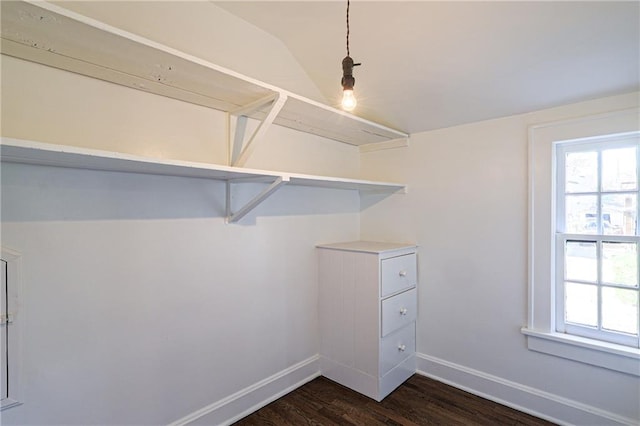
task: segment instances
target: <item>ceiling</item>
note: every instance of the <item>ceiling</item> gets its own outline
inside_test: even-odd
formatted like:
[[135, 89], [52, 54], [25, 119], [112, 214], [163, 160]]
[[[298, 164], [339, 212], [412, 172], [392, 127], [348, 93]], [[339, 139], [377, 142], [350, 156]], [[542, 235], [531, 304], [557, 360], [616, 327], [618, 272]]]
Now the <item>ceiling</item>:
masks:
[[[580, 101], [637, 90], [640, 86], [640, 2], [524, 2], [352, 1], [350, 8], [350, 53], [354, 60], [363, 64], [354, 69], [358, 106], [354, 114], [412, 133], [527, 112]], [[222, 2], [214, 1], [216, 5], [280, 39], [297, 60], [331, 105], [338, 105], [340, 96], [341, 60], [346, 54], [346, 1], [244, 1]]]

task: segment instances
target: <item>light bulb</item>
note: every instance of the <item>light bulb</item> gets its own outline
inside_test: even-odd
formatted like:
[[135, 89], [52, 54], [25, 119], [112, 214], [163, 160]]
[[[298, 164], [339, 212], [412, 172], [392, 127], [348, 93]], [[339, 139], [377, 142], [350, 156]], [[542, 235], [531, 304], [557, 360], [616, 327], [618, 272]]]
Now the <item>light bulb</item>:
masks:
[[353, 90], [350, 90], [346, 89], [348, 90], [343, 90], [342, 107], [344, 110], [349, 111], [353, 111], [357, 104], [357, 101], [353, 93]]

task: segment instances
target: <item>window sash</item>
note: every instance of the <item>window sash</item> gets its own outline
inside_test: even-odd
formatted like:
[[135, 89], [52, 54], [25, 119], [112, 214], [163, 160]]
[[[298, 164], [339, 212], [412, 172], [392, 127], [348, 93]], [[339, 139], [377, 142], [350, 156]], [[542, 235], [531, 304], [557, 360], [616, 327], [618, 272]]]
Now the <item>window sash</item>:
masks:
[[[640, 348], [640, 334], [634, 335], [602, 329], [602, 299], [601, 294], [602, 288], [621, 288], [636, 292], [636, 298], [640, 298], [640, 288], [608, 283], [603, 283], [601, 275], [602, 267], [601, 247], [604, 242], [624, 242], [640, 244], [640, 236], [579, 235], [573, 234], [556, 234], [556, 295], [556, 331], [565, 333], [633, 347]], [[588, 284], [598, 288], [597, 326], [593, 327], [565, 322], [565, 281]], [[596, 283], [578, 280], [565, 280], [565, 246], [568, 241], [596, 243], [596, 258], [599, 272]], [[636, 318], [638, 330], [640, 331], [640, 315]], [[637, 256], [640, 257], [640, 248], [637, 252]]]

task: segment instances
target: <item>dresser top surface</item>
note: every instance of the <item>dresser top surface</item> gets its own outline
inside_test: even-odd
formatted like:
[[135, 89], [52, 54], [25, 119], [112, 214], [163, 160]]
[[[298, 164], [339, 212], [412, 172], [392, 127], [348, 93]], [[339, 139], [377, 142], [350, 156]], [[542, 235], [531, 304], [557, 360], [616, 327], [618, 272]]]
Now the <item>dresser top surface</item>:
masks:
[[346, 251], [364, 252], [367, 253], [381, 254], [386, 252], [402, 250], [409, 250], [417, 248], [416, 244], [404, 243], [392, 243], [384, 242], [362, 241], [353, 241], [351, 242], [347, 242], [328, 244], [320, 244], [315, 247], [324, 249], [328, 249]]

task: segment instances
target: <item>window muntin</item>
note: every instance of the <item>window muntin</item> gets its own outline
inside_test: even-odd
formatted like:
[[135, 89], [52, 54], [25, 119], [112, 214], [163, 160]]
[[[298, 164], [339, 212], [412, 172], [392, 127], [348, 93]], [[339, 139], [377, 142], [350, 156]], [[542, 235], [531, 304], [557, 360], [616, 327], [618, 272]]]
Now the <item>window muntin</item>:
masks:
[[640, 155], [640, 138], [637, 134], [628, 137], [583, 141], [561, 142], [556, 145], [556, 327], [557, 331], [635, 347], [639, 347], [640, 309], [639, 262], [638, 196], [639, 182], [638, 167]]

